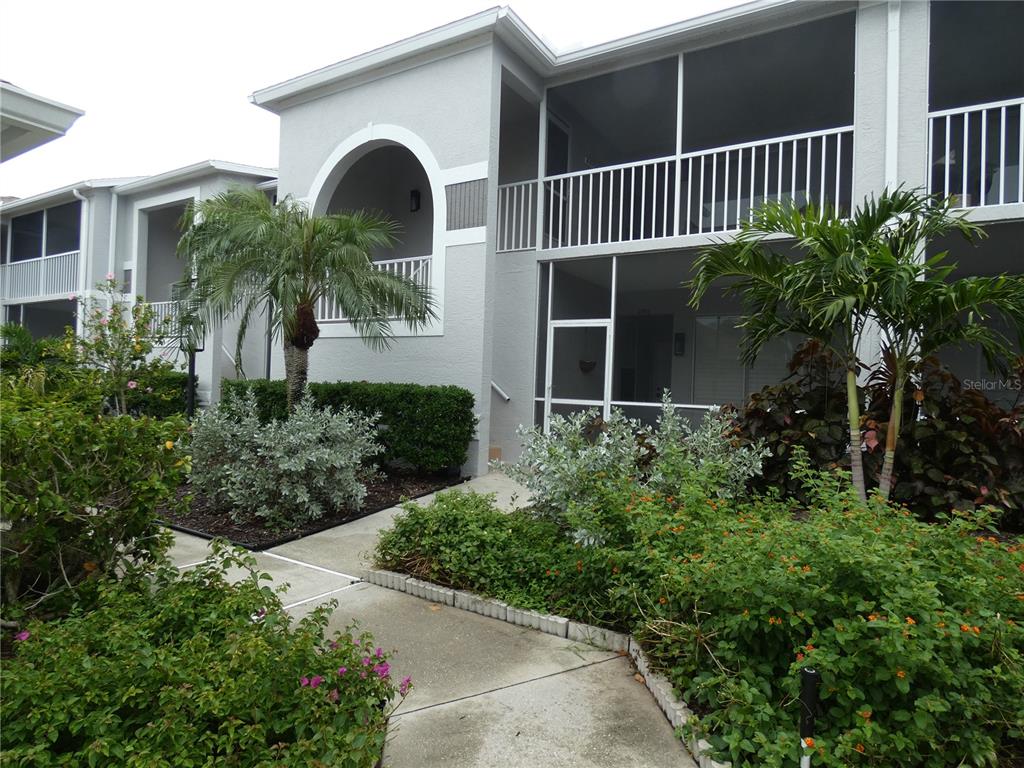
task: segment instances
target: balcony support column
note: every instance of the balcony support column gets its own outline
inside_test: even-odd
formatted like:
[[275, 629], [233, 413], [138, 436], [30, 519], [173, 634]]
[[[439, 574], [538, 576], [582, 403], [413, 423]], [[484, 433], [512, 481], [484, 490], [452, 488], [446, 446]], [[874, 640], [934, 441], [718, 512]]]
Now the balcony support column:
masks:
[[545, 193], [544, 178], [546, 174], [547, 154], [547, 96], [548, 90], [545, 86], [539, 106], [539, 130], [537, 184], [536, 205], [536, 251], [544, 249], [543, 235], [544, 231], [545, 207], [544, 201]]

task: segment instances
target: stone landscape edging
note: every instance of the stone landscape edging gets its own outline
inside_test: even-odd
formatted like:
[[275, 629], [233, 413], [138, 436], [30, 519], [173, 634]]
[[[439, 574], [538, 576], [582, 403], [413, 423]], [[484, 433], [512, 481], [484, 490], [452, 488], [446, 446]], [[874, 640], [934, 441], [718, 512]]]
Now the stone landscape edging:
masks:
[[[675, 729], [686, 724], [693, 714], [685, 702], [678, 698], [667, 678], [651, 670], [650, 662], [640, 645], [633, 636], [578, 622], [563, 617], [510, 606], [502, 601], [483, 597], [467, 591], [448, 588], [392, 571], [366, 568], [364, 572], [364, 582], [405, 593], [412, 596], [520, 626], [535, 629], [554, 636], [588, 644], [606, 650], [626, 653], [630, 656], [648, 689], [666, 718]], [[708, 755], [712, 745], [704, 739], [695, 737], [685, 744], [700, 768], [731, 768], [731, 763], [715, 761]]]

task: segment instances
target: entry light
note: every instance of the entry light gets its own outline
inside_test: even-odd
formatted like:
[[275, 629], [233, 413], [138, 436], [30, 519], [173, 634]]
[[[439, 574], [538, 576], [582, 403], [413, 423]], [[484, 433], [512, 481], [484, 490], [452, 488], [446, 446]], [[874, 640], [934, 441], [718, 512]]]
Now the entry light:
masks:
[[421, 193], [417, 188], [410, 191], [410, 211], [415, 212], [419, 211], [421, 207]]

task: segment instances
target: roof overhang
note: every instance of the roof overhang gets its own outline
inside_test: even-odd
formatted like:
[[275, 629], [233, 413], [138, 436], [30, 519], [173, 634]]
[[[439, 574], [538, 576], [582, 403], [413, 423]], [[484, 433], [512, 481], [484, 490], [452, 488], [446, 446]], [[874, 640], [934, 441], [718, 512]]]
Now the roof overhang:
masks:
[[0, 81], [0, 162], [5, 161], [64, 135], [77, 119], [84, 114], [82, 110], [36, 95], [4, 81]]
[[276, 169], [212, 160], [208, 160], [163, 173], [134, 180], [117, 186], [114, 190], [118, 195], [129, 195], [190, 181], [203, 177], [218, 174], [252, 177], [264, 180], [273, 180], [277, 178]]
[[24, 198], [18, 198], [0, 205], [0, 214], [4, 216], [30, 212], [77, 199], [75, 195], [76, 190], [79, 194], [87, 195], [98, 190], [115, 188], [119, 185], [135, 180], [139, 177], [127, 177], [125, 178], [87, 180], [68, 185]]
[[250, 96], [251, 102], [276, 114], [289, 107], [347, 87], [353, 82], [391, 71], [406, 60], [423, 58], [477, 38], [499, 40], [544, 79], [558, 78], [586, 68], [604, 67], [655, 55], [667, 49], [684, 50], [710, 46], [724, 40], [756, 34], [782, 26], [851, 10], [857, 7], [856, 0], [841, 0], [825, 3], [814, 0], [754, 0], [745, 4], [600, 44], [564, 53], [556, 53], [507, 6], [492, 8], [474, 15], [257, 91]]

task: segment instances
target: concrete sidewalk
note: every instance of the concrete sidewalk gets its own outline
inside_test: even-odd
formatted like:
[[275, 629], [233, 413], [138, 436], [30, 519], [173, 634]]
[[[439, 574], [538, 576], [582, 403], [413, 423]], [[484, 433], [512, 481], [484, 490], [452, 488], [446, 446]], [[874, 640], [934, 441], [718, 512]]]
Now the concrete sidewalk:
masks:
[[[396, 507], [255, 555], [260, 567], [272, 575], [276, 584], [289, 583], [283, 604], [296, 617], [333, 598], [339, 602], [329, 629], [342, 629], [354, 622], [373, 633], [380, 645], [394, 652], [393, 675], [412, 675], [414, 688], [393, 717], [385, 761], [386, 768], [431, 768], [436, 765], [481, 768], [566, 766], [584, 768], [691, 768], [695, 765], [645, 687], [634, 679], [629, 661], [620, 655], [358, 581], [356, 577], [367, 564], [379, 531], [390, 526]], [[499, 503], [507, 509], [517, 494], [521, 503], [526, 493], [504, 475], [493, 473], [458, 487], [496, 494]], [[177, 532], [172, 557], [179, 567], [190, 567], [209, 554], [206, 541]]]

